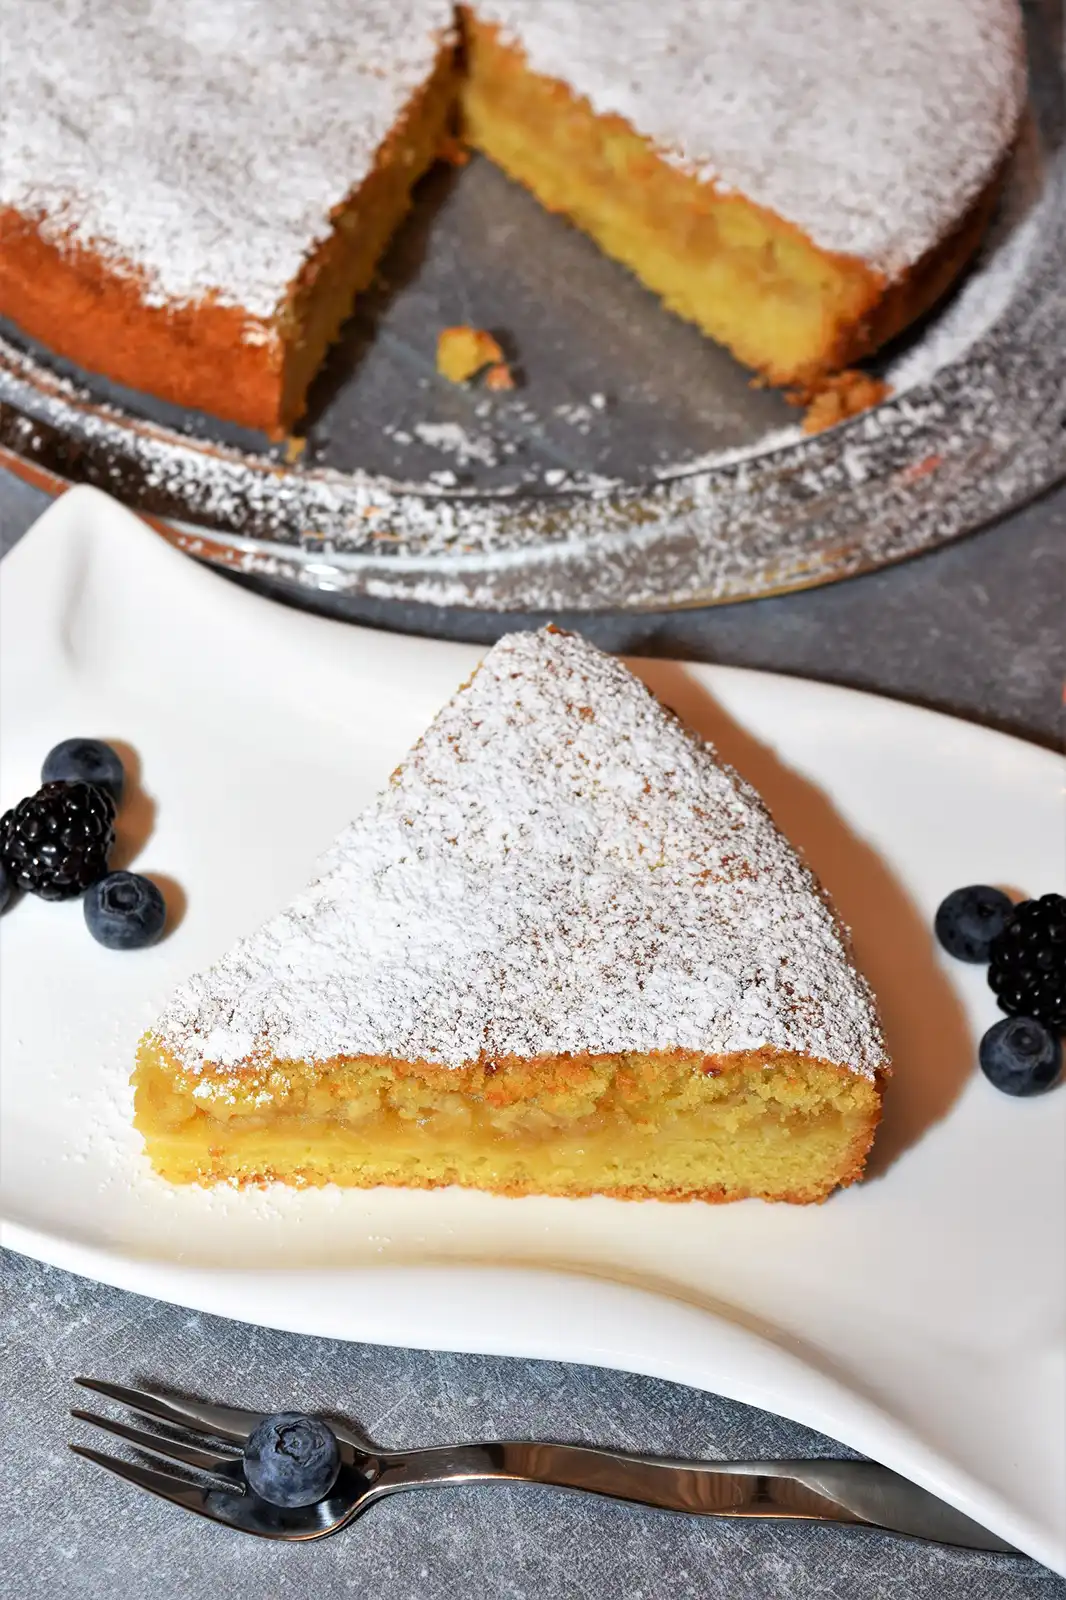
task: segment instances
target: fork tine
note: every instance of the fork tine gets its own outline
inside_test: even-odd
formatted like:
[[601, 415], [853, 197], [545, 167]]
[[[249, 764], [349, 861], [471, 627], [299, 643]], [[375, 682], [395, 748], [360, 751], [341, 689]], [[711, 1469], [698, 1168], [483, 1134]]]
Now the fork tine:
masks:
[[[77, 1455], [92, 1462], [113, 1474], [175, 1505], [227, 1526], [235, 1526], [234, 1522], [220, 1513], [229, 1497], [217, 1489], [210, 1489], [186, 1482], [169, 1473], [158, 1471], [114, 1457], [87, 1447], [72, 1444], [68, 1447]], [[238, 1506], [240, 1497], [233, 1497]]]
[[[155, 1456], [179, 1462], [189, 1467], [229, 1477], [233, 1469], [239, 1465], [240, 1457], [234, 1454], [203, 1450], [164, 1436], [147, 1432], [128, 1425], [78, 1408], [72, 1408], [71, 1416], [110, 1433]], [[243, 1484], [238, 1480], [232, 1485], [243, 1493]]]
[[236, 1444], [243, 1445], [264, 1414], [237, 1408], [167, 1398], [149, 1389], [136, 1389], [79, 1375], [74, 1381], [81, 1386], [103, 1395], [143, 1415], [168, 1422], [196, 1433], [207, 1433]]

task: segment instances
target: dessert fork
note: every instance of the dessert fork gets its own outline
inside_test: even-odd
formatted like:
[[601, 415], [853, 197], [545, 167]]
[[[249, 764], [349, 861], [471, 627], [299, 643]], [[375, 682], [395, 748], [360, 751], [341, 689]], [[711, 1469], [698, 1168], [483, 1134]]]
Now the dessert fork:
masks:
[[782, 1518], [850, 1524], [974, 1549], [1017, 1554], [1014, 1548], [931, 1494], [880, 1465], [867, 1461], [809, 1460], [705, 1463], [647, 1456], [548, 1442], [497, 1441], [398, 1451], [381, 1450], [346, 1424], [329, 1421], [340, 1447], [341, 1469], [329, 1496], [316, 1504], [286, 1510], [265, 1502], [247, 1487], [242, 1468], [242, 1447], [266, 1414], [241, 1408], [205, 1403], [82, 1377], [74, 1381], [154, 1421], [170, 1425], [198, 1442], [171, 1433], [151, 1432], [77, 1408], [70, 1414], [127, 1442], [141, 1451], [199, 1475], [156, 1469], [76, 1444], [69, 1447], [77, 1454], [174, 1505], [244, 1533], [277, 1540], [307, 1541], [338, 1532], [383, 1497], [403, 1490], [501, 1480], [552, 1485], [671, 1511], [721, 1517]]

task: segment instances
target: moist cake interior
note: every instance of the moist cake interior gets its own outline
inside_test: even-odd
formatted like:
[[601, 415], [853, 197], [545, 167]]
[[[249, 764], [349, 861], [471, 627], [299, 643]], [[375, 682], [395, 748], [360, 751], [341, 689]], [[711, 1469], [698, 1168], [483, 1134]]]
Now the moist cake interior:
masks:
[[598, 115], [563, 83], [532, 73], [520, 49], [502, 42], [497, 28], [482, 25], [468, 8], [463, 12], [467, 45], [461, 95], [463, 130], [472, 144], [530, 190], [548, 210], [565, 215], [659, 295], [666, 306], [732, 350], [738, 358], [776, 384], [809, 382], [858, 354], [854, 331], [881, 295], [882, 279], [860, 261], [820, 251], [799, 229], [735, 194], [726, 194], [667, 163], [648, 140], [618, 116]]
[[443, 51], [429, 82], [415, 97], [379, 152], [372, 173], [337, 215], [333, 233], [303, 269], [282, 315], [285, 354], [280, 401], [280, 430], [291, 430], [305, 409], [307, 391], [331, 346], [351, 313], [356, 297], [369, 287], [385, 249], [410, 206], [412, 188], [437, 156], [453, 109], [456, 86], [455, 62], [450, 51]]
[[813, 1202], [860, 1175], [880, 1105], [872, 1082], [782, 1052], [719, 1059], [629, 1053], [580, 1061], [560, 1057], [525, 1066], [451, 1070], [371, 1058], [334, 1060], [323, 1067], [276, 1061], [266, 1071], [190, 1078], [164, 1050], [149, 1043], [139, 1058], [135, 1118], [156, 1171], [174, 1183], [261, 1183], [279, 1179], [291, 1185], [438, 1187], [455, 1183], [510, 1194], [588, 1195], [720, 1201], [748, 1198]]

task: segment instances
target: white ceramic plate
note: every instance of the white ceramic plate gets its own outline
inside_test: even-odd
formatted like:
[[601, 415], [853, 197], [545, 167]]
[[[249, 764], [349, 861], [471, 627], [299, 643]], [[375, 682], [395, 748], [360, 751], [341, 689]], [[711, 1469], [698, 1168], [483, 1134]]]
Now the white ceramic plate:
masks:
[[718, 1391], [804, 1421], [900, 1470], [1058, 1570], [1066, 1570], [1065, 1089], [1022, 1103], [998, 1095], [975, 1070], [976, 1040], [997, 1014], [982, 971], [941, 960], [929, 933], [934, 906], [951, 887], [982, 879], [1038, 894], [1064, 882], [1063, 765], [1049, 752], [904, 705], [814, 684], [726, 669], [638, 663], [642, 676], [756, 782], [790, 837], [803, 847], [854, 928], [859, 959], [879, 995], [897, 1068], [869, 1182], [817, 1208], [502, 1199], [468, 1192], [174, 1190], [151, 1175], [129, 1126], [126, 1082], [137, 1039], [176, 980], [211, 958], [298, 888], [334, 832], [363, 805], [479, 656], [467, 647], [363, 631], [271, 605], [182, 557], [110, 500], [82, 488], [56, 504], [2, 566], [2, 787], [5, 806], [34, 788], [45, 751], [71, 733], [102, 735], [137, 752], [141, 779], [121, 819], [123, 857], [165, 880], [180, 918], [167, 940], [148, 952], [109, 954], [87, 936], [80, 905], [23, 900], [2, 918], [2, 1171], [7, 1244], [42, 1259], [135, 1291], [250, 1321], [334, 1337], [580, 1361], [636, 1370]]

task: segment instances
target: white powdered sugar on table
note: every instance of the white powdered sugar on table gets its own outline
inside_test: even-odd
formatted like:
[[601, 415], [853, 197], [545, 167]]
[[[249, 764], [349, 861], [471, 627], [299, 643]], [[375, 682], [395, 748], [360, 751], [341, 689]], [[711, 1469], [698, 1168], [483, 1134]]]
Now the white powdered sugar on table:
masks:
[[460, 423], [453, 421], [437, 422], [415, 422], [412, 426], [412, 431], [422, 443], [438, 449], [454, 457], [458, 465], [462, 467], [474, 462], [490, 467], [496, 464], [498, 457], [498, 450], [494, 441], [486, 435], [474, 435], [467, 431]]
[[309, 252], [332, 233], [332, 214], [366, 178], [384, 141], [432, 70], [455, 15], [447, 0], [107, 0], [0, 0], [3, 55], [0, 101], [0, 204], [34, 221], [46, 240], [91, 248], [122, 271], [138, 276], [147, 304], [198, 303], [206, 299], [246, 309], [252, 318], [269, 319], [277, 312]]
[[339, 836], [311, 888], [174, 996], [155, 1031], [189, 1071], [233, 1069], [249, 1057], [312, 1060], [367, 1054], [453, 1066], [505, 1057], [682, 1049], [713, 1055], [772, 1045], [872, 1075], [886, 1060], [870, 993], [851, 965], [834, 915], [753, 791], [619, 663], [577, 636], [546, 630], [507, 636], [488, 654], [471, 683], [444, 708], [375, 804]]
[[945, 235], [988, 181], [1007, 149], [1025, 97], [1022, 19], [1015, 0], [700, 0], [476, 0], [475, 14], [524, 50], [533, 71], [566, 83], [600, 114], [616, 114], [652, 141], [666, 159], [700, 179], [741, 194], [794, 223], [823, 249], [863, 258], [891, 279], [906, 270]]

